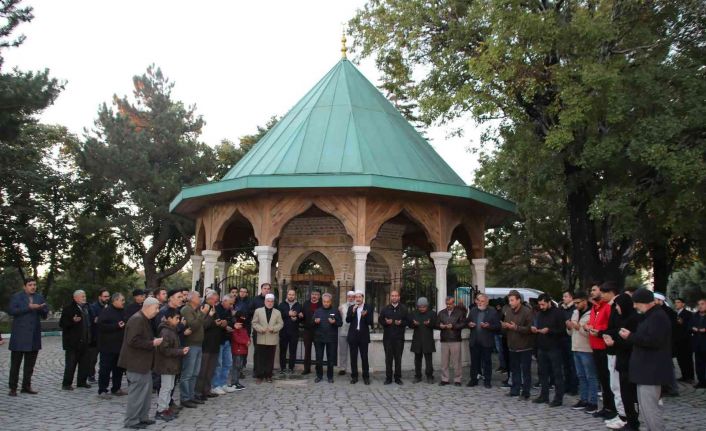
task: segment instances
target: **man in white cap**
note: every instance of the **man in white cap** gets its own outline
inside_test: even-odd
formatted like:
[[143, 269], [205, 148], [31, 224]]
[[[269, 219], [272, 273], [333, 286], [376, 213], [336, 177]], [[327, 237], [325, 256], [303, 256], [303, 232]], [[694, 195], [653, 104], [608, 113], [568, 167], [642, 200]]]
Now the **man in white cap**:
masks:
[[338, 331], [338, 361], [339, 375], [345, 375], [348, 366], [349, 346], [347, 340], [348, 330], [350, 324], [344, 320], [350, 307], [355, 304], [355, 291], [348, 291], [346, 295], [347, 302], [340, 305], [339, 310], [340, 315], [344, 318], [343, 324]]
[[252, 320], [252, 328], [257, 334], [256, 345], [255, 347], [257, 354], [254, 366], [255, 368], [256, 384], [262, 383], [263, 379], [272, 384], [272, 373], [274, 362], [276, 348], [279, 343], [279, 332], [283, 328], [284, 324], [280, 311], [274, 306], [275, 298], [273, 294], [269, 293], [265, 295], [264, 306], [255, 310]]

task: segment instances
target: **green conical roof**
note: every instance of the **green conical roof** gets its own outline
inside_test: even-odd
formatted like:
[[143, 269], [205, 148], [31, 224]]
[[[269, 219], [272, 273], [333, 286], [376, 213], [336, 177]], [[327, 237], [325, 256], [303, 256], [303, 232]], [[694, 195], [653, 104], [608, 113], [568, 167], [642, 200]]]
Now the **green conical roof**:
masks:
[[269, 133], [265, 136], [224, 176], [223, 181], [254, 175], [330, 174], [371, 174], [465, 186], [463, 181], [434, 150], [430, 145], [383, 95], [360, 72], [350, 61], [342, 59], [287, 113]]
[[185, 188], [171, 201], [170, 210], [182, 214], [192, 214], [213, 199], [228, 199], [246, 190], [341, 188], [375, 188], [428, 194], [473, 200], [508, 213], [517, 210], [512, 202], [469, 186], [450, 168], [431, 146], [361, 72], [344, 57], [219, 181]]

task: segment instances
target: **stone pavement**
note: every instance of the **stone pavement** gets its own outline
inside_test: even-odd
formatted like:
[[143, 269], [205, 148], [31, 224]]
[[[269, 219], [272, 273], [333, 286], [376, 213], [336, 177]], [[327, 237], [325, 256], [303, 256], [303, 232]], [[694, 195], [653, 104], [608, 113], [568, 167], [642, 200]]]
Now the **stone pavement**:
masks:
[[[147, 429], [202, 430], [210, 431], [240, 429], [267, 430], [396, 430], [606, 430], [601, 421], [566, 407], [576, 401], [574, 397], [565, 397], [565, 407], [553, 408], [507, 397], [504, 389], [499, 388], [499, 374], [492, 389], [429, 385], [425, 383], [412, 384], [410, 375], [403, 376], [404, 385], [382, 385], [384, 377], [375, 373], [371, 386], [350, 385], [348, 378], [338, 376], [334, 385], [323, 382], [315, 384], [312, 378], [277, 379], [274, 384], [255, 385], [252, 378], [245, 379], [246, 390], [212, 399], [203, 406], [183, 411], [178, 419], [166, 424], [159, 422]], [[47, 337], [43, 339], [44, 349], [40, 352], [33, 385], [41, 393], [35, 396], [22, 394], [15, 398], [6, 396], [9, 361], [7, 343], [0, 347], [0, 427], [3, 431], [35, 429], [44, 430], [107, 430], [122, 429], [126, 397], [103, 400], [97, 398], [97, 386], [70, 392], [59, 390], [63, 368], [63, 354], [59, 337]], [[704, 390], [694, 390], [689, 386], [681, 385], [682, 396], [665, 400], [667, 430], [706, 430], [706, 394]], [[464, 383], [469, 372], [464, 369]]]

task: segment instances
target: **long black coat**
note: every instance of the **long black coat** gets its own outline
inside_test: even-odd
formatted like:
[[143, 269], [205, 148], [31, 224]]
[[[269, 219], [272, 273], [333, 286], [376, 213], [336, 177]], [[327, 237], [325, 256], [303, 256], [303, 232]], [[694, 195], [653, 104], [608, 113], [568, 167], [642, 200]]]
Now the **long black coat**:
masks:
[[[395, 308], [390, 304], [384, 307], [379, 314], [378, 322], [383, 328], [383, 341], [404, 340], [405, 330], [409, 323], [409, 314], [406, 306], [400, 303]], [[390, 319], [394, 322], [387, 324], [386, 319]], [[397, 325], [394, 321], [401, 320], [401, 324]]]
[[[24, 290], [16, 293], [11, 297], [8, 312], [13, 318], [9, 348], [10, 351], [26, 352], [37, 351], [41, 349], [41, 319], [46, 319], [48, 314], [48, 308], [42, 295], [38, 293], [29, 296]], [[45, 304], [42, 308], [35, 310], [29, 308], [30, 300], [35, 304]]]
[[[90, 315], [87, 304], [80, 306], [74, 301], [62, 308], [62, 314], [58, 325], [62, 328], [62, 345], [64, 350], [78, 350], [87, 348], [90, 342], [91, 332], [91, 328]], [[76, 323], [73, 319], [78, 316], [82, 319]]]
[[346, 314], [346, 321], [349, 325], [347, 336], [347, 341], [350, 343], [370, 343], [370, 328], [374, 325], [373, 314], [373, 307], [368, 304], [364, 304], [363, 311], [367, 311], [367, 314], [363, 317], [361, 317], [360, 330], [357, 327], [357, 312], [353, 311], [354, 306], [349, 307]]
[[282, 301], [277, 307], [281, 314], [282, 318], [284, 322], [284, 326], [280, 335], [287, 334], [291, 336], [298, 337], [299, 331], [299, 320], [298, 314], [302, 311], [302, 307], [300, 303], [296, 302], [292, 305], [291, 310], [296, 312], [297, 316], [293, 318], [289, 316], [290, 308], [289, 304], [285, 301]]
[[[470, 330], [469, 345], [474, 346], [477, 344], [486, 348], [494, 346], [495, 341], [494, 337], [496, 332], [500, 332], [501, 328], [500, 318], [498, 312], [492, 307], [487, 307], [483, 312], [477, 307], [473, 307], [469, 312], [466, 322], [472, 322], [476, 323], [476, 326]], [[478, 323], [488, 323], [490, 327], [486, 328], [480, 327]], [[483, 314], [481, 319], [479, 318], [479, 314]]]
[[[121, 349], [124, 336], [125, 326], [128, 320], [125, 315], [125, 310], [116, 308], [111, 304], [101, 311], [96, 324], [97, 328], [97, 344], [99, 352], [114, 353], [119, 353]], [[124, 322], [121, 328], [118, 322]]]
[[435, 312], [428, 308], [425, 313], [421, 313], [419, 310], [415, 310], [410, 314], [409, 321], [409, 327], [413, 329], [413, 334], [410, 352], [419, 353], [428, 353], [435, 352], [434, 328], [436, 327], [437, 316]]
[[[318, 308], [314, 314], [314, 319], [318, 318], [320, 320], [318, 324], [314, 323], [314, 340], [317, 342], [334, 343], [338, 341], [338, 328], [342, 326], [342, 319], [339, 310], [332, 306], [327, 309], [323, 307]], [[332, 317], [336, 321], [332, 324], [327, 320]]]
[[672, 378], [671, 333], [671, 323], [666, 313], [658, 306], [654, 306], [644, 314], [644, 318], [637, 327], [636, 331], [631, 333], [627, 339], [632, 344], [633, 348], [629, 363], [629, 377], [631, 382], [641, 385], [670, 385]]

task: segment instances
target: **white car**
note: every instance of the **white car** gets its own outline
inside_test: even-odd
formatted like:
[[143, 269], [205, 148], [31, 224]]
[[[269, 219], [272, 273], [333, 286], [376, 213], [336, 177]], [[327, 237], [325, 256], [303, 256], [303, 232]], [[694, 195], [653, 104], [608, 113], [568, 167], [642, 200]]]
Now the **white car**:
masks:
[[[486, 287], [485, 293], [489, 298], [491, 300], [505, 298], [511, 290], [517, 290], [521, 295], [523, 301], [527, 302], [531, 299], [537, 299], [539, 295], [543, 294], [544, 292], [535, 289], [527, 288], [497, 287]], [[472, 303], [470, 297], [471, 287], [460, 287], [462, 286], [456, 288], [456, 301], [461, 300], [467, 305]]]

